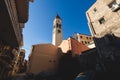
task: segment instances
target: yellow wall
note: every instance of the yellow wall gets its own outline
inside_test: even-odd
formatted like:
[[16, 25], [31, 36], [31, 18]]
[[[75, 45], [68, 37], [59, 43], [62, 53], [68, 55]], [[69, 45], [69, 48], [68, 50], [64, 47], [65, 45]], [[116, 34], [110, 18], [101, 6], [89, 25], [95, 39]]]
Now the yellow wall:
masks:
[[58, 62], [58, 50], [57, 46], [55, 46], [51, 44], [37, 44], [39, 45], [35, 45], [34, 44], [33, 49], [31, 53], [30, 60], [29, 64], [30, 62], [29, 68], [29, 72], [34, 73], [36, 73], [44, 71], [54, 71], [52, 72], [56, 71], [57, 66]]

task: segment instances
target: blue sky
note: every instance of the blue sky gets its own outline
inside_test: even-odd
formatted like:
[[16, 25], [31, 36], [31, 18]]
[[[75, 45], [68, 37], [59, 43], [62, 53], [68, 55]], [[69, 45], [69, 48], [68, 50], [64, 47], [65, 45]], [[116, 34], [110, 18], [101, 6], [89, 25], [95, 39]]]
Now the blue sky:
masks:
[[30, 54], [31, 46], [35, 44], [46, 43], [51, 43], [52, 41], [52, 37], [53, 21], [57, 13], [59, 14], [59, 15], [62, 19], [63, 38], [64, 39], [66, 39], [71, 36], [75, 33], [81, 33], [90, 35], [90, 32], [88, 26], [85, 12], [89, 9], [89, 7], [97, 0], [34, 0], [34, 2], [29, 4], [29, 19], [27, 23], [25, 24], [25, 28], [23, 29], [24, 45], [23, 47], [26, 51], [26, 55], [25, 59], [28, 59], [28, 55]]

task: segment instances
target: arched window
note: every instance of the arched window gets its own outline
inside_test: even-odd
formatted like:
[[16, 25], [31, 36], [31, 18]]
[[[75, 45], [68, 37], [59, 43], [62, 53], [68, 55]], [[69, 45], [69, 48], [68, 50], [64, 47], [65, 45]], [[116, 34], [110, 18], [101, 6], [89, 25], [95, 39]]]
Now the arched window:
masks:
[[58, 22], [57, 25], [56, 23], [57, 27], [59, 26]]
[[61, 24], [59, 24], [59, 28], [61, 28]]

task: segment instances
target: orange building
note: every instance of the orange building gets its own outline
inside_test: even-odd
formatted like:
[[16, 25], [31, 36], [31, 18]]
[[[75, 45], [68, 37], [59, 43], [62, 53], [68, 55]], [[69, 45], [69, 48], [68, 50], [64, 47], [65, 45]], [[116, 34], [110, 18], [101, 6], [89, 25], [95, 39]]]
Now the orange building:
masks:
[[58, 66], [59, 59], [61, 55], [61, 53], [68, 53], [66, 52], [70, 51], [72, 52], [72, 56], [79, 55], [81, 55], [82, 52], [88, 50], [89, 50], [89, 48], [81, 43], [80, 43], [76, 40], [72, 38], [68, 38], [67, 40], [63, 40], [61, 44], [58, 47], [51, 44], [41, 44], [33, 45], [31, 51], [31, 53], [29, 57], [28, 66], [28, 73], [36, 73], [34, 74], [41, 72], [56, 72], [56, 70]]
[[84, 45], [89, 45], [92, 41], [93, 43], [93, 37], [88, 35], [77, 33], [78, 34], [74, 34], [73, 37], [74, 38]]
[[73, 56], [78, 55], [79, 55], [84, 51], [89, 50], [89, 48], [81, 43], [80, 43], [76, 40], [73, 38], [68, 38], [67, 40], [63, 40], [59, 47], [60, 47], [63, 53], [67, 53], [70, 49], [72, 52]]

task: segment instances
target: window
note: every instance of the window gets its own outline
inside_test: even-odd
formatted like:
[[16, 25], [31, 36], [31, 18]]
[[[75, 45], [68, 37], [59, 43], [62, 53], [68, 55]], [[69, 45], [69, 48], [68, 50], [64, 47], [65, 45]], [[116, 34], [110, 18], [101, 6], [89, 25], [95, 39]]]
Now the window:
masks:
[[57, 23], [56, 24], [58, 29], [59, 24]]
[[82, 36], [79, 37], [82, 38]]
[[96, 10], [98, 9], [94, 8], [94, 12], [98, 11]]
[[99, 18], [99, 23], [102, 24], [106, 23], [105, 22], [105, 20], [103, 16], [100, 20]]
[[83, 40], [82, 42], [81, 40], [82, 44], [84, 44]]
[[88, 38], [91, 40], [91, 37]]
[[87, 36], [86, 39], [89, 39]]
[[58, 33], [61, 33], [61, 30], [58, 30]]
[[61, 24], [59, 24], [59, 28], [61, 28]]
[[108, 6], [113, 12], [118, 11], [116, 10], [120, 9], [120, 6], [116, 1], [117, 0], [112, 1]]

